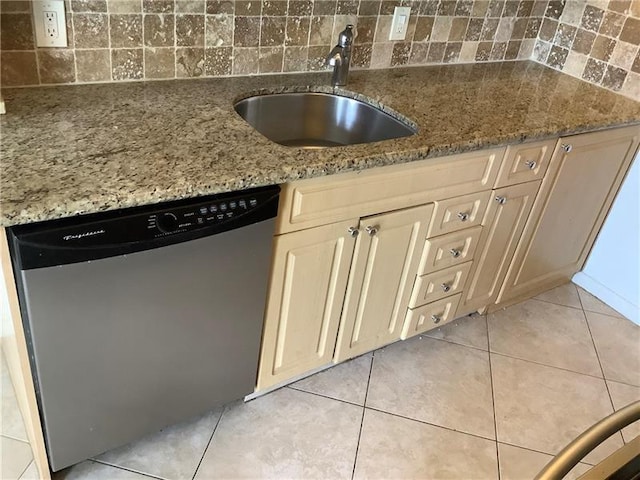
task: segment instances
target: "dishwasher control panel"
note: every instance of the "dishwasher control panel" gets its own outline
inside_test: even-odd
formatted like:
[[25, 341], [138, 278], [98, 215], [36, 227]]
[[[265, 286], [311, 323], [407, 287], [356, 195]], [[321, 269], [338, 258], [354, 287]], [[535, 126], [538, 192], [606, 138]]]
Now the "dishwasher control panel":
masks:
[[166, 211], [150, 213], [147, 218], [147, 229], [154, 232], [155, 236], [161, 236], [198, 229], [210, 225], [220, 224], [231, 221], [236, 218], [247, 213], [252, 210], [258, 208], [265, 199], [261, 194], [250, 194], [250, 195], [224, 199], [173, 209]]

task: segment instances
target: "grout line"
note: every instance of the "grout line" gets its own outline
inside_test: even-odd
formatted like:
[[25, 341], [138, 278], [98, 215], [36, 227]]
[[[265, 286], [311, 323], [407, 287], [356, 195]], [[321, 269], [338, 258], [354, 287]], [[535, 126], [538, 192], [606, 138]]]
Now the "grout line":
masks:
[[[294, 387], [292, 383], [291, 385], [287, 385], [282, 388], [288, 388], [295, 391], [315, 395], [324, 398], [341, 402], [346, 404], [363, 408], [365, 406], [360, 404], [341, 399], [333, 397], [323, 394], [302, 389], [298, 387]], [[268, 392], [266, 395], [274, 392]], [[316, 373], [321, 373], [320, 371]]]
[[28, 462], [26, 466], [22, 471], [17, 477], [18, 480], [22, 479], [23, 476], [29, 468], [30, 468], [32, 464], [34, 464], [33, 456], [32, 455], [32, 460]]
[[[87, 461], [103, 465], [120, 470], [129, 472], [137, 474], [142, 476], [159, 480], [167, 480], [162, 477], [156, 476], [148, 473], [144, 473], [140, 471], [133, 470], [133, 469], [113, 464], [100, 460], [93, 458], [85, 460]], [[72, 466], [68, 468], [73, 468], [74, 464]]]
[[579, 372], [565, 368], [546, 364], [532, 360], [514, 356], [498, 352], [493, 351], [489, 353], [496, 355], [521, 361], [537, 365], [555, 369], [584, 376], [601, 380], [605, 380], [605, 378], [581, 372]]
[[366, 403], [371, 379], [371, 375], [373, 367], [374, 359], [373, 353], [370, 360], [370, 366], [365, 393], [365, 396], [362, 408], [362, 414], [360, 426], [358, 436], [352, 471], [352, 480], [354, 479], [357, 462], [358, 453], [361, 439], [363, 426], [366, 409]]
[[[498, 444], [500, 444], [517, 448], [549, 456], [553, 457], [557, 454], [553, 454], [539, 450], [507, 442], [503, 441], [499, 441]], [[582, 460], [578, 463], [581, 464], [585, 464], [593, 468], [594, 464]]]
[[550, 301], [541, 299], [534, 297], [524, 301], [533, 300], [540, 302], [543, 302], [549, 304], [570, 308], [583, 311], [584, 310], [580, 307], [576, 307], [569, 305], [565, 305], [563, 304]]
[[223, 416], [227, 410], [227, 407], [225, 406], [218, 419], [212, 433], [200, 459], [192, 477], [192, 480], [195, 479], [196, 476], [204, 458], [207, 452], [212, 440], [215, 433], [221, 421]]
[[489, 366], [489, 374], [492, 398], [492, 406], [494, 421], [494, 433], [496, 441], [496, 456], [497, 464], [498, 480], [502, 479], [501, 478], [500, 467], [500, 462], [498, 445], [497, 424], [497, 417], [496, 408], [494, 387], [490, 347], [489, 333], [488, 320], [485, 314], [485, 320], [487, 331], [488, 364]]
[[4, 433], [1, 433], [0, 436], [1, 437], [16, 441], [20, 442], [24, 444], [31, 445], [28, 440], [26, 440], [11, 436]]

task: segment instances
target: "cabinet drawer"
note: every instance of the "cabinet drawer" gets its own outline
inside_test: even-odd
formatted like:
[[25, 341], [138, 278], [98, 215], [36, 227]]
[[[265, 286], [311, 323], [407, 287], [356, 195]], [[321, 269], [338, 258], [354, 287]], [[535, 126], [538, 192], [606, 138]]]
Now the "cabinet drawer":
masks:
[[458, 294], [453, 296], [442, 299], [414, 309], [408, 309], [401, 337], [403, 340], [432, 329], [436, 328], [449, 322], [455, 318], [455, 314], [462, 294]]
[[432, 220], [430, 224], [427, 236], [429, 238], [460, 230], [481, 224], [491, 195], [491, 191], [486, 191], [435, 202], [435, 208]]
[[287, 183], [283, 185], [280, 200], [280, 207], [275, 234], [280, 234], [335, 222], [355, 217], [361, 217], [432, 202], [444, 198], [488, 190], [494, 184], [506, 147], [428, 159], [397, 165], [393, 165]]
[[468, 274], [471, 268], [472, 262], [468, 262], [461, 265], [457, 265], [437, 272], [417, 277], [408, 307], [415, 308], [451, 295], [459, 293], [465, 285]]
[[480, 225], [472, 228], [432, 238], [426, 240], [419, 269], [418, 274], [422, 275], [456, 265], [464, 263], [472, 259], [475, 253], [482, 228]]
[[507, 150], [499, 172], [495, 187], [497, 188], [532, 181], [542, 179], [547, 169], [557, 141], [556, 139], [539, 142], [510, 146]]

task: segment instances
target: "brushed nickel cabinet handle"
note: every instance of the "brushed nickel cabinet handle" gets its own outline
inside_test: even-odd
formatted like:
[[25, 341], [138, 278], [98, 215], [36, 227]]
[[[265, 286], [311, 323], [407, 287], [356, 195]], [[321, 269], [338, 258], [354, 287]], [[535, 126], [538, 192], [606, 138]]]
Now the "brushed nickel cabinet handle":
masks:
[[506, 204], [507, 200], [507, 198], [503, 196], [496, 196], [495, 199], [500, 205], [502, 205]]
[[569, 153], [572, 151], [572, 145], [570, 144], [561, 144], [561, 148], [562, 148], [564, 152]]
[[535, 161], [526, 161], [525, 164], [530, 170], [534, 170], [537, 166], [537, 162]]
[[442, 291], [446, 293], [450, 291], [451, 290], [451, 286], [445, 283], [442, 283], [441, 285]]
[[437, 324], [441, 321], [441, 317], [437, 315], [433, 314], [432, 316], [431, 314], [431, 318], [434, 323]]
[[459, 212], [457, 215], [459, 219], [463, 222], [467, 221], [469, 218], [469, 214], [464, 212]]
[[453, 258], [457, 258], [461, 255], [461, 251], [456, 249], [450, 249], [450, 251], [449, 251]]
[[355, 227], [352, 226], [348, 228], [348, 233], [350, 236], [355, 238], [356, 237], [359, 235], [359, 230]]
[[378, 233], [379, 227], [377, 226], [367, 226], [365, 230], [370, 236], [374, 236]]

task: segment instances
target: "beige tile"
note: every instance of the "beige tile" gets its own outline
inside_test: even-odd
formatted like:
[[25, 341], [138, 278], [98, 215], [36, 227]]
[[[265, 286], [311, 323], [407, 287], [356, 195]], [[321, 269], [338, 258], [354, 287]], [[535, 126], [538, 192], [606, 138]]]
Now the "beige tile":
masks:
[[297, 389], [326, 396], [360, 405], [364, 405], [372, 358], [372, 354], [366, 354], [333, 367], [329, 369], [315, 374], [291, 385], [291, 387]]
[[640, 386], [640, 326], [636, 325], [627, 319], [598, 314], [591, 312], [586, 312], [587, 319], [606, 379]]
[[3, 355], [2, 351], [0, 351], [0, 386], [1, 390], [0, 405], [1, 414], [0, 433], [2, 435], [12, 437], [12, 438], [28, 442], [27, 435], [21, 413], [19, 409], [13, 386]]
[[406, 417], [489, 438], [495, 438], [488, 353], [486, 352], [426, 337], [418, 337], [387, 347], [375, 352], [366, 406]]
[[366, 409], [354, 475], [356, 479], [473, 479], [498, 479], [495, 442], [375, 411]]
[[32, 460], [32, 454], [31, 449], [28, 443], [5, 437], [0, 437], [0, 478], [5, 479], [18, 479], [27, 468]]
[[[553, 456], [509, 445], [498, 443], [500, 475], [500, 480], [530, 480], [536, 476], [553, 457]], [[591, 468], [588, 464], [579, 463], [565, 478], [565, 480], [574, 480]]]
[[53, 474], [53, 480], [148, 480], [150, 477], [130, 471], [88, 460]]
[[589, 311], [602, 314], [614, 316], [623, 318], [621, 314], [612, 308], [607, 305], [596, 297], [585, 290], [579, 287], [578, 286], [578, 291], [582, 306], [585, 311]]
[[[636, 401], [640, 401], [640, 387], [609, 381], [607, 383], [613, 404], [615, 409], [618, 410]], [[635, 422], [622, 430], [623, 439], [627, 442], [640, 435], [640, 422]]]
[[98, 457], [99, 461], [138, 472], [168, 479], [192, 478], [200, 461], [222, 412], [222, 407], [215, 410], [193, 420], [169, 427], [159, 432], [127, 445], [110, 451]]
[[577, 372], [601, 377], [602, 373], [585, 318], [581, 310], [536, 300], [529, 300], [488, 315], [489, 341], [491, 351], [556, 367], [563, 368]]
[[533, 298], [556, 304], [577, 308], [582, 308], [576, 285], [570, 282], [542, 293]]
[[[492, 354], [491, 360], [498, 441], [554, 455], [585, 430], [608, 415], [613, 411], [604, 380], [516, 359]], [[584, 459], [586, 463], [593, 463], [601, 460], [623, 445], [621, 436], [617, 433]]]
[[486, 319], [484, 316], [476, 315], [462, 317], [436, 329], [431, 330], [424, 334], [426, 336], [443, 340], [459, 344], [487, 350], [488, 345]]
[[196, 475], [196, 480], [216, 478], [318, 478], [345, 479], [351, 477], [362, 416], [362, 407], [287, 388], [283, 388], [247, 403], [237, 403], [227, 408], [223, 415]]

